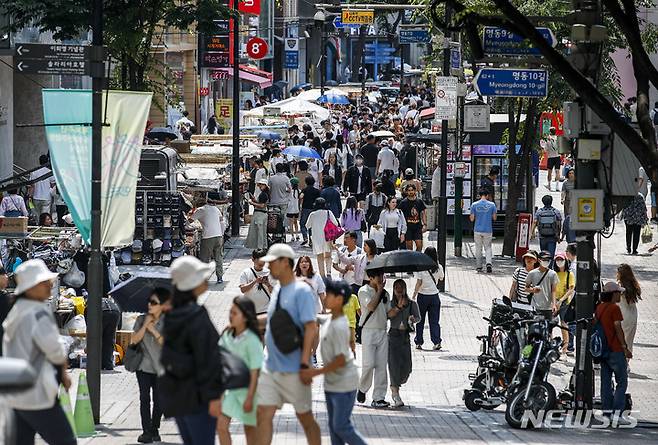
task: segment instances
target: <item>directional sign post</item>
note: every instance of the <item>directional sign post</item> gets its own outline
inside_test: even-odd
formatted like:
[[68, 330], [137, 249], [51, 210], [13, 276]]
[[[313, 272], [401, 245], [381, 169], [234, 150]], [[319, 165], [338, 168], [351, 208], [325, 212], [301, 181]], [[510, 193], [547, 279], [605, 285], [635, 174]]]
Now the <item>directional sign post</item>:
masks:
[[351, 29], [349, 28], [359, 29], [361, 25], [357, 24], [346, 24], [341, 21], [341, 17], [340, 16], [336, 16], [333, 21], [333, 25], [335, 29]]
[[399, 43], [402, 44], [425, 43], [429, 43], [431, 40], [431, 36], [428, 30], [424, 29], [400, 29], [399, 39]]
[[55, 75], [71, 75], [82, 76], [86, 75], [85, 45], [37, 44], [19, 44], [16, 48], [14, 60], [14, 68], [21, 73], [30, 74]]
[[479, 94], [485, 96], [512, 97], [546, 97], [548, 92], [548, 74], [546, 70], [540, 69], [491, 68], [484, 68], [479, 71], [474, 79], [475, 87]]
[[[536, 48], [531, 46], [519, 35], [502, 28], [488, 26], [484, 28], [483, 39], [483, 49], [485, 53], [499, 55], [541, 55], [540, 51]], [[555, 47], [557, 43], [556, 38], [551, 29], [543, 27], [536, 28], [544, 38], [551, 46]]]
[[341, 22], [345, 24], [352, 24], [365, 25], [374, 23], [374, 10], [361, 10], [343, 9], [341, 12]]

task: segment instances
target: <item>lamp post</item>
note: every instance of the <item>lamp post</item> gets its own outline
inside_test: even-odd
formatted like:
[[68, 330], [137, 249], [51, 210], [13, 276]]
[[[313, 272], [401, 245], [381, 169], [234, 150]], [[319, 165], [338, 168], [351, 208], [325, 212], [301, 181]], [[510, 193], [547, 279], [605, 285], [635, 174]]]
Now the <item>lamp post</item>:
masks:
[[321, 96], [324, 96], [325, 87], [326, 69], [326, 55], [325, 57], [326, 41], [325, 24], [326, 16], [323, 11], [317, 11], [314, 16], [314, 21], [316, 26], [320, 32], [320, 42], [321, 46], [320, 51], [320, 82]]

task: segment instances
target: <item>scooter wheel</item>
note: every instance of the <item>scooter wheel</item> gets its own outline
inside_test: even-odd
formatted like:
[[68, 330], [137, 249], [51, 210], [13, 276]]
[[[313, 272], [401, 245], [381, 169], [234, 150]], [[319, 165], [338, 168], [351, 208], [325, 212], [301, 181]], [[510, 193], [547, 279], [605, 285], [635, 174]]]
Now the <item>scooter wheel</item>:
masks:
[[481, 398], [482, 394], [478, 391], [470, 391], [465, 395], [464, 399], [464, 403], [467, 409], [471, 411], [478, 411], [481, 407], [482, 406], [477, 403], [476, 403], [475, 399], [480, 398]]

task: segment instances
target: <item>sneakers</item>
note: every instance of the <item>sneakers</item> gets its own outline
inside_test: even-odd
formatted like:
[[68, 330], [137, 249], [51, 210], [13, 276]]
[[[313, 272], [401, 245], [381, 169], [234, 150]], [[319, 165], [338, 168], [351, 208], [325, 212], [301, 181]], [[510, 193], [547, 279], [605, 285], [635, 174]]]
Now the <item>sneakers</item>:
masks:
[[492, 265], [487, 263], [486, 268], [487, 273], [492, 273]]
[[153, 442], [153, 438], [151, 434], [151, 433], [144, 432], [138, 437], [137, 441], [140, 443], [151, 443]]
[[356, 398], [359, 403], [365, 403], [366, 397], [365, 393], [361, 392], [362, 391], [357, 391], [357, 396]]
[[216, 282], [216, 284], [222, 284], [224, 282], [222, 277], [219, 277]]
[[439, 344], [435, 344], [433, 348], [434, 351], [438, 351], [442, 349], [442, 347], [441, 343], [437, 343]]
[[400, 396], [398, 395], [393, 395], [392, 398], [393, 398], [393, 402], [392, 407], [397, 408], [403, 407], [405, 405]]
[[417, 351], [418, 350], [423, 350], [422, 345], [418, 344], [416, 346]]
[[386, 408], [390, 407], [390, 403], [384, 400], [380, 400], [376, 401], [373, 400], [371, 404], [371, 407], [376, 408]]

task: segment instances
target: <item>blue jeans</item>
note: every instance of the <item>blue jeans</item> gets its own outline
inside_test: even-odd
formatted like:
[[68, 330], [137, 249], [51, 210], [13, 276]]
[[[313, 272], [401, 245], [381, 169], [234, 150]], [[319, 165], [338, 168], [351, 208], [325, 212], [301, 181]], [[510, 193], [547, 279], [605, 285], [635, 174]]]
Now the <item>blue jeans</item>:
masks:
[[175, 418], [181, 436], [185, 445], [215, 445], [215, 434], [217, 422], [217, 418], [210, 416], [207, 406], [201, 412], [194, 414], [179, 416]]
[[[602, 410], [607, 411], [613, 410], [620, 412], [625, 409], [626, 402], [625, 397], [628, 381], [627, 364], [625, 356], [623, 352], [611, 352], [606, 360], [601, 362], [601, 392]], [[616, 385], [613, 392], [612, 379], [614, 373]]]
[[313, 210], [311, 209], [302, 208], [301, 210], [300, 221], [300, 225], [302, 236], [304, 240], [308, 240], [309, 236], [308, 234], [308, 230], [306, 226], [307, 221], [310, 214]]
[[440, 299], [438, 294], [432, 295], [418, 294], [417, 302], [419, 307], [420, 315], [420, 322], [416, 324], [416, 329], [415, 344], [423, 346], [424, 340], [423, 335], [426, 316], [427, 315], [429, 319], [430, 336], [432, 343], [436, 345], [441, 343], [440, 312], [441, 304]]
[[542, 251], [546, 251], [550, 252], [552, 257], [555, 255], [556, 248], [557, 244], [557, 240], [554, 238], [541, 238], [540, 236], [539, 240], [540, 246], [540, 250]]
[[362, 437], [356, 430], [351, 421], [351, 416], [353, 408], [355, 402], [356, 390], [349, 392], [325, 392], [325, 396], [327, 405], [328, 419], [331, 442], [332, 445], [342, 445], [346, 444], [353, 445], [365, 445], [366, 443]]

